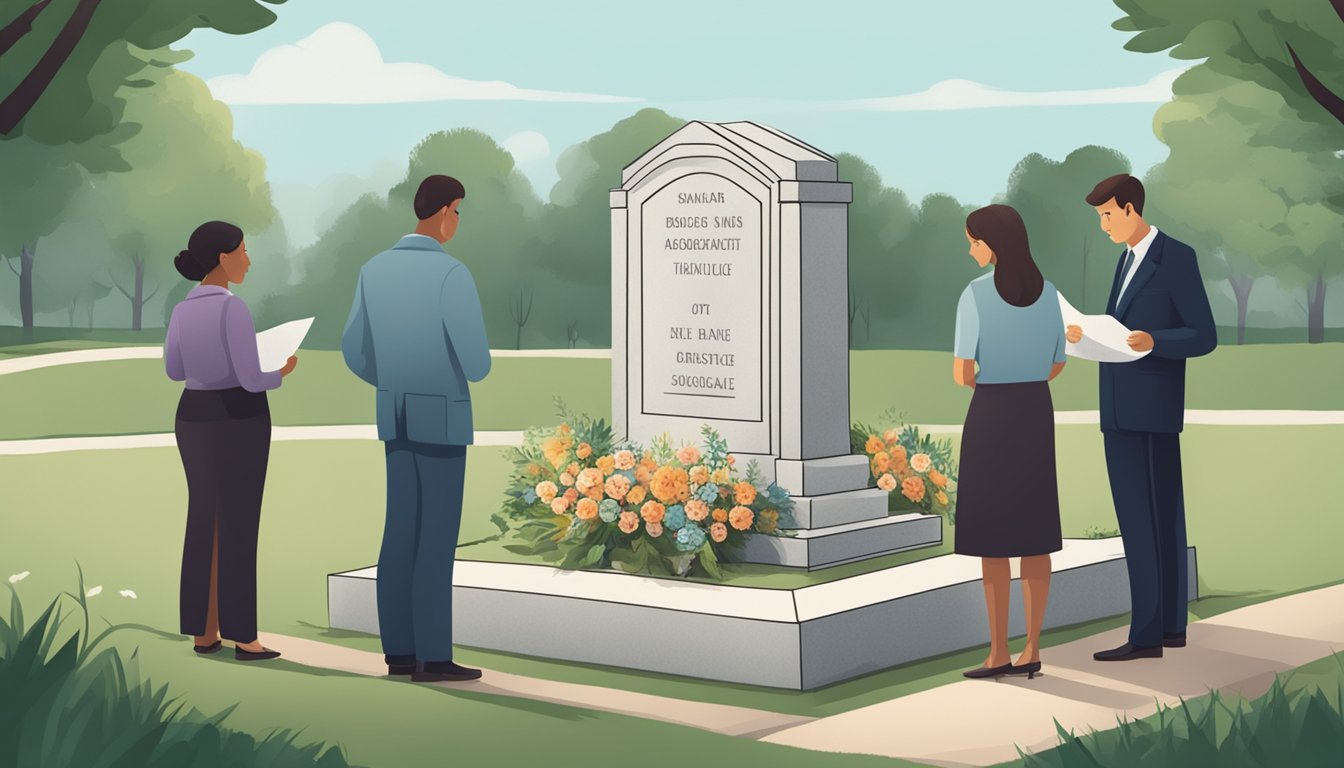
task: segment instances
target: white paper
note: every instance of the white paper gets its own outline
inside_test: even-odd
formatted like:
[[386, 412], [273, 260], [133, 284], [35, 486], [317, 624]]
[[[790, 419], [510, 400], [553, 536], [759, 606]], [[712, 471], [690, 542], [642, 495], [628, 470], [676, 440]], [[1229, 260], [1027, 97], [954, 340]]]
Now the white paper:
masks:
[[295, 354], [315, 319], [311, 317], [285, 323], [257, 334], [257, 340], [260, 370], [267, 372], [282, 369], [290, 357]]
[[1131, 362], [1146, 356], [1148, 352], [1136, 352], [1129, 347], [1127, 340], [1132, 331], [1109, 314], [1093, 315], [1084, 315], [1071, 305], [1062, 294], [1058, 295], [1064, 326], [1077, 325], [1083, 329], [1083, 337], [1077, 344], [1066, 342], [1066, 354], [1077, 358], [1109, 363]]

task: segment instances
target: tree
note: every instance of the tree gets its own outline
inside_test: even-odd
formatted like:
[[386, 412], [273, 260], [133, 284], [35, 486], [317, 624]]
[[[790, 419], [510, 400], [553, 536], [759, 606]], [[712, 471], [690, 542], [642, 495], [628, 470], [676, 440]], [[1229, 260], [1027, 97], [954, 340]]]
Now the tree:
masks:
[[1130, 162], [1117, 150], [1096, 146], [1086, 146], [1069, 153], [1061, 163], [1033, 153], [1020, 161], [1011, 173], [1002, 200], [1020, 213], [1027, 228], [1032, 254], [1043, 273], [1076, 307], [1085, 312], [1104, 312], [1119, 248], [1113, 245], [1099, 228], [1095, 211], [1086, 201], [1086, 196], [1100, 180], [1116, 174], [1131, 172]]
[[900, 315], [905, 303], [900, 297], [901, 283], [891, 280], [896, 270], [896, 246], [908, 236], [918, 213], [902, 191], [885, 185], [874, 167], [853, 154], [841, 153], [836, 156], [839, 179], [853, 184], [853, 199], [848, 212], [848, 248], [850, 292], [849, 320], [851, 349], [857, 346], [855, 324], [862, 320], [864, 327], [862, 346], [884, 345], [885, 337], [873, 340], [871, 319], [875, 308], [881, 328], [884, 320], [893, 321]]
[[1282, 95], [1258, 84], [1223, 75], [1202, 64], [1184, 73], [1174, 84], [1174, 100], [1158, 109], [1154, 122], [1158, 138], [1170, 147], [1169, 157], [1149, 174], [1150, 205], [1179, 238], [1190, 240], [1200, 255], [1204, 279], [1226, 279], [1237, 301], [1238, 340], [1243, 343], [1251, 293], [1257, 279], [1268, 273], [1284, 284], [1307, 291], [1308, 340], [1323, 341], [1326, 280], [1344, 269], [1338, 256], [1344, 220], [1331, 203], [1344, 189], [1339, 180], [1344, 163], [1328, 146], [1315, 142], [1322, 134], [1314, 127], [1302, 123]]
[[972, 208], [945, 194], [933, 194], [923, 199], [907, 236], [896, 245], [893, 267], [884, 273], [880, 289], [882, 297], [893, 297], [875, 305], [876, 309], [887, 309], [891, 323], [883, 337], [888, 348], [931, 349], [950, 350], [953, 344], [956, 305], [967, 284], [982, 273], [968, 253], [968, 244], [965, 238], [965, 220]]
[[[161, 292], [161, 287], [178, 279], [171, 258], [186, 246], [190, 233], [205, 220], [225, 220], [242, 227], [247, 238], [267, 230], [275, 219], [262, 157], [232, 138], [232, 115], [226, 106], [214, 100], [202, 80], [179, 70], [168, 70], [157, 88], [130, 97], [125, 116], [144, 125], [146, 129], [122, 145], [121, 152], [133, 170], [100, 176], [95, 179], [114, 256], [109, 279], [130, 304], [132, 330], [142, 329], [144, 307]], [[276, 256], [258, 253], [254, 258], [260, 263]]]

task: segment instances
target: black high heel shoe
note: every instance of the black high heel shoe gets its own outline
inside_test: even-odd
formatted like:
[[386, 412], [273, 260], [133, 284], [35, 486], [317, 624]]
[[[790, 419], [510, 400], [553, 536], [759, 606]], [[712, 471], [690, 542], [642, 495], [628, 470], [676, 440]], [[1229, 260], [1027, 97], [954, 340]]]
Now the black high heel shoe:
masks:
[[217, 640], [213, 643], [208, 645], [194, 645], [194, 650], [197, 654], [206, 655], [213, 654], [219, 651], [222, 647], [222, 641]]
[[1013, 667], [1011, 663], [992, 668], [983, 667], [963, 672], [964, 677], [972, 679], [977, 679], [996, 678], [1008, 674]]
[[1011, 675], [1019, 675], [1026, 674], [1029, 680], [1033, 679], [1043, 666], [1039, 660], [1021, 666], [1010, 664], [1006, 674]]

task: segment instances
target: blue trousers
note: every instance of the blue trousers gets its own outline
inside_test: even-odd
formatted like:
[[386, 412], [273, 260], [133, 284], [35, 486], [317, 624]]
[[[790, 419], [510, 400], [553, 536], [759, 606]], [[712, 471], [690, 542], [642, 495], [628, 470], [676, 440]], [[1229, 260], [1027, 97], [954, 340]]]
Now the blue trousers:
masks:
[[452, 589], [454, 561], [460, 527], [467, 446], [434, 445], [400, 440], [386, 441], [387, 494], [386, 521], [378, 564], [377, 595], [381, 640], [385, 655], [409, 657], [431, 662], [453, 660], [452, 630]]
[[1163, 634], [1180, 634], [1186, 632], [1188, 604], [1188, 561], [1179, 434], [1109, 431], [1103, 434], [1111, 491], [1126, 555], [1132, 608], [1129, 642], [1137, 646], [1161, 646]]

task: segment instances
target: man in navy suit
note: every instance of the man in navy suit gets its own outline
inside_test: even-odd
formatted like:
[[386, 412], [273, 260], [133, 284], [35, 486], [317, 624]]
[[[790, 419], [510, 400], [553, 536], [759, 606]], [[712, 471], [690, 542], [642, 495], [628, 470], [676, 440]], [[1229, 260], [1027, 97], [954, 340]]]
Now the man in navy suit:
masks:
[[441, 248], [456, 233], [465, 187], [454, 178], [435, 174], [423, 180], [413, 202], [419, 225], [390, 249], [373, 257], [361, 270], [341, 345], [346, 363], [357, 376], [375, 387], [377, 435], [385, 444], [387, 480], [386, 524], [378, 564], [377, 598], [381, 638], [390, 675], [404, 674], [423, 682], [477, 679], [481, 671], [459, 666], [452, 661], [452, 575], [461, 517], [467, 446], [474, 441], [469, 382], [481, 381], [489, 372], [491, 361], [478, 292], [468, 268]]
[[[1188, 592], [1187, 550], [1179, 437], [1183, 427], [1186, 359], [1207, 354], [1217, 346], [1216, 330], [1193, 248], [1157, 230], [1143, 219], [1144, 189], [1139, 179], [1123, 174], [1102, 180], [1086, 198], [1099, 215], [1101, 229], [1116, 243], [1124, 243], [1106, 311], [1133, 331], [1126, 341], [1132, 350], [1149, 354], [1130, 363], [1100, 363], [1100, 417], [1111, 489], [1126, 556], [1131, 594], [1132, 616], [1128, 643], [1093, 655], [1100, 662], [1162, 657], [1164, 647], [1184, 647], [1186, 639]], [[1073, 343], [1083, 338], [1081, 327], [1069, 326], [1066, 337]]]

